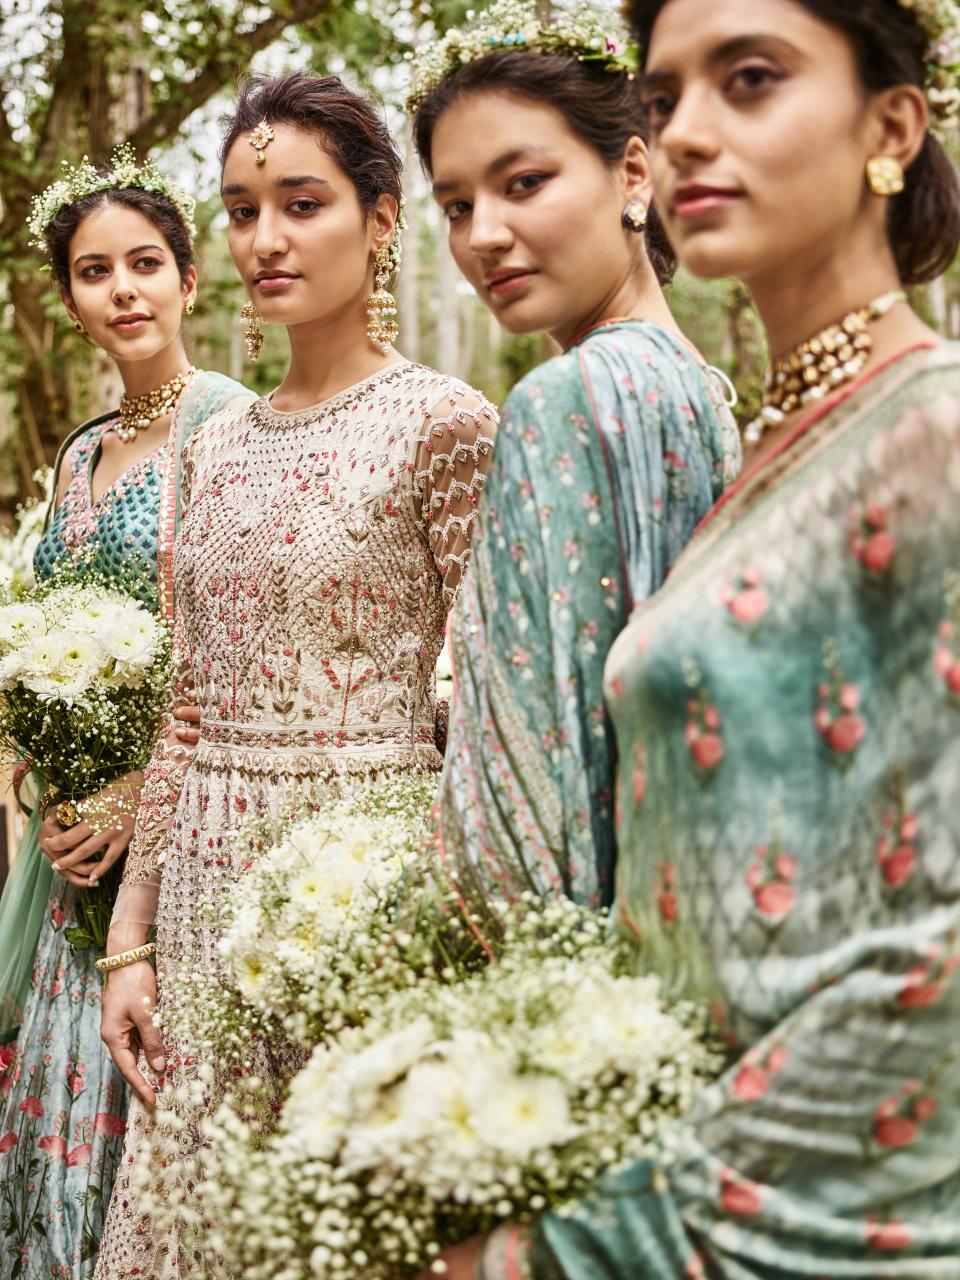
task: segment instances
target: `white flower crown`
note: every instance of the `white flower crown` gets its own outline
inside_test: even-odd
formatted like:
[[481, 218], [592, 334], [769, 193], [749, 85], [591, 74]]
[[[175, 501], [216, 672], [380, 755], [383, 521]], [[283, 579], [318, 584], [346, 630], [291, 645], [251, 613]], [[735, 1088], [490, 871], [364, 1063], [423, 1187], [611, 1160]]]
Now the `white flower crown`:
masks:
[[925, 57], [926, 69], [925, 91], [931, 114], [931, 128], [939, 134], [954, 125], [960, 117], [960, 7], [955, 0], [897, 0], [900, 7], [911, 13], [929, 42]]
[[490, 53], [512, 50], [548, 55], [560, 53], [597, 66], [607, 71], [634, 74], [639, 66], [638, 49], [629, 41], [624, 28], [613, 13], [598, 13], [584, 4], [571, 11], [558, 12], [547, 22], [540, 20], [532, 0], [497, 0], [464, 29], [452, 29], [438, 42], [429, 44], [412, 56], [413, 82], [406, 100], [407, 111], [413, 113], [434, 88], [462, 67]]
[[197, 236], [194, 218], [196, 203], [195, 198], [174, 184], [149, 158], [139, 165], [132, 146], [124, 144], [115, 149], [108, 169], [98, 169], [85, 154], [78, 166], [72, 166], [66, 161], [62, 162], [63, 176], [32, 199], [30, 216], [27, 221], [31, 244], [49, 256], [48, 231], [57, 214], [64, 208], [89, 195], [108, 190], [135, 188], [164, 196], [177, 209], [191, 241]]

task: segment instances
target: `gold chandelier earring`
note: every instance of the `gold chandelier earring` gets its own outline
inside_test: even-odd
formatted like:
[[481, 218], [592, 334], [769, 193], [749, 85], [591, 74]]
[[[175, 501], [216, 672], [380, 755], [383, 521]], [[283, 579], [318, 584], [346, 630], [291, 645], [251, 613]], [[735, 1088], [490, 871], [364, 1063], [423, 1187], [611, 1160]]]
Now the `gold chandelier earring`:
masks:
[[905, 177], [903, 167], [896, 158], [884, 155], [876, 155], [869, 158], [866, 165], [866, 173], [867, 183], [872, 193], [878, 196], [887, 198], [895, 196], [903, 192], [905, 185]]
[[242, 335], [246, 350], [247, 358], [251, 361], [257, 361], [262, 351], [263, 335], [260, 323], [261, 318], [254, 304], [249, 301], [243, 304], [240, 314], [247, 323]]
[[390, 245], [384, 245], [377, 252], [375, 258], [374, 290], [367, 301], [368, 321], [367, 334], [372, 343], [383, 353], [387, 355], [399, 332], [399, 327], [396, 320], [397, 310], [394, 296], [387, 290], [386, 286], [391, 277], [393, 266]]

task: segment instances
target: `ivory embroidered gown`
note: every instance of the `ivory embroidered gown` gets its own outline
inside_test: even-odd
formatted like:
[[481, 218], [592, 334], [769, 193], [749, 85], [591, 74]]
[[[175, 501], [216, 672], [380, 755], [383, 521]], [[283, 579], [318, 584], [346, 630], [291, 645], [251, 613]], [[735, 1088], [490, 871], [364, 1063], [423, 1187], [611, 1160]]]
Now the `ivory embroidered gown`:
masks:
[[[150, 921], [155, 901], [161, 1026], [165, 986], [183, 964], [208, 969], [216, 962], [216, 929], [195, 930], [197, 902], [233, 875], [228, 835], [253, 814], [279, 816], [301, 798], [335, 793], [351, 780], [441, 769], [435, 738], [434, 672], [449, 608], [468, 559], [471, 529], [494, 438], [497, 417], [491, 407], [458, 381], [404, 360], [307, 410], [284, 414], [262, 399], [245, 412], [217, 415], [183, 456], [184, 515], [174, 560], [180, 657], [197, 693], [202, 717], [201, 742], [189, 764], [160, 743], [148, 774], [116, 918]], [[97, 1275], [103, 1279], [169, 1280], [198, 1272], [183, 1243], [140, 1216], [129, 1175], [149, 1120], [134, 1100], [122, 1166], [109, 1214]], [[167, 1041], [168, 1080], [183, 1080], [184, 1067]]]

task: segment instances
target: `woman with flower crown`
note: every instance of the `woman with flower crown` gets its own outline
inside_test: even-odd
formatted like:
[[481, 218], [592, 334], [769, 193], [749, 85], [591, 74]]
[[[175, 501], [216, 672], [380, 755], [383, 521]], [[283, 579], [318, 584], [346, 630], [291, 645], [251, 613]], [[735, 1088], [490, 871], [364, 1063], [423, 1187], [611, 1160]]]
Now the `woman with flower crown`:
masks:
[[[178, 502], [177, 449], [213, 411], [251, 398], [236, 381], [192, 368], [185, 352], [181, 322], [193, 311], [198, 282], [191, 247], [193, 201], [149, 162], [141, 166], [122, 148], [107, 170], [84, 163], [36, 199], [31, 223], [35, 241], [48, 257], [66, 309], [78, 332], [111, 357], [125, 386], [120, 407], [74, 430], [61, 451], [55, 474], [53, 510], [34, 558], [38, 577], [75, 561], [77, 572], [137, 581], [140, 598], [172, 622], [170, 560]], [[125, 1129], [128, 1090], [99, 1037], [101, 982], [90, 950], [74, 951], [67, 940], [80, 895], [124, 855], [132, 833], [141, 776], [129, 775], [100, 795], [89, 818], [67, 828], [37, 803], [0, 904], [0, 1004], [6, 1043], [19, 1033], [16, 1045], [3, 1050], [0, 1084], [0, 1276], [66, 1280], [91, 1275]]]
[[737, 471], [740, 446], [719, 375], [709, 369], [676, 326], [661, 290], [676, 265], [652, 199], [645, 133], [632, 82], [637, 53], [585, 10], [541, 24], [531, 4], [509, 0], [485, 12], [474, 29], [455, 33], [420, 57], [411, 100], [416, 144], [448, 223], [449, 245], [462, 272], [509, 333], [547, 332], [564, 351], [518, 383], [505, 404], [498, 449], [484, 501], [474, 567], [455, 616], [452, 635], [457, 692], [439, 813], [438, 852], [443, 871], [471, 903], [532, 888], [593, 903], [611, 901], [614, 881], [613, 785], [615, 752], [601, 689], [603, 661], [632, 609], [656, 591], [698, 523]]
[[655, 191], [682, 264], [702, 277], [739, 276], [751, 289], [774, 356], [744, 475], [712, 512], [662, 591], [623, 631], [608, 660], [605, 679], [620, 750], [618, 917], [668, 991], [710, 1003], [730, 1051], [729, 1069], [704, 1092], [667, 1147], [600, 1180], [590, 1194], [525, 1230], [507, 1229], [448, 1255], [449, 1278], [495, 1277], [754, 1280], [828, 1278], [953, 1280], [960, 1271], [960, 811], [960, 347], [940, 341], [905, 301], [903, 288], [934, 279], [951, 263], [960, 240], [960, 193], [955, 172], [930, 127], [955, 126], [960, 66], [960, 11], [952, 2], [764, 0], [632, 0], [632, 19], [647, 56], [640, 90], [649, 120]]
[[[186, 770], [159, 752], [151, 766], [107, 947], [115, 958], [104, 999], [103, 1036], [135, 1093], [123, 1167], [110, 1208], [96, 1274], [104, 1280], [135, 1275], [147, 1280], [186, 1276], [200, 1266], [176, 1231], [143, 1219], [131, 1182], [132, 1166], [151, 1135], [155, 1093], [167, 1078], [159, 1103], [179, 1121], [178, 1100], [202, 1074], [216, 1097], [216, 1064], [184, 1060], [164, 1029], [165, 989], [181, 972], [208, 971], [218, 963], [217, 928], [197, 909], [241, 868], [229, 835], [252, 817], [273, 818], [390, 775], [439, 772], [433, 679], [448, 610], [467, 564], [474, 516], [497, 428], [494, 410], [465, 384], [398, 356], [392, 298], [385, 288], [399, 260], [400, 156], [376, 110], [338, 79], [297, 73], [272, 79], [253, 78], [241, 88], [222, 146], [222, 185], [232, 257], [251, 297], [251, 349], [257, 350], [259, 318], [286, 326], [291, 346], [290, 370], [276, 391], [247, 408], [217, 415], [183, 452], [184, 510], [174, 563], [179, 654], [195, 685], [201, 716], [200, 742]], [[155, 920], [157, 972], [136, 957]], [[181, 1155], [200, 1138], [187, 1123], [175, 1129]], [[278, 1069], [262, 1045], [257, 1069]], [[145, 1012], [159, 998], [159, 1032]]]

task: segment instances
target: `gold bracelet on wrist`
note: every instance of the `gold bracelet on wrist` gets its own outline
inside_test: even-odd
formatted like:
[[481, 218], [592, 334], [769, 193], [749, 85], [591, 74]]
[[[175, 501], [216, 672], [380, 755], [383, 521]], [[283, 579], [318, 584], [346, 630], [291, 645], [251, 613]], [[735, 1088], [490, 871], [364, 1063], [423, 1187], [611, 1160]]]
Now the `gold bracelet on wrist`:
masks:
[[151, 942], [135, 948], [123, 951], [114, 955], [101, 958], [95, 962], [95, 967], [98, 972], [103, 973], [118, 969], [148, 958], [156, 952], [156, 944]]

